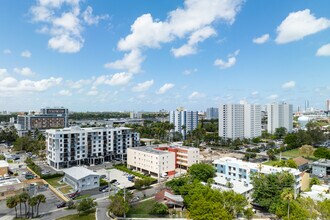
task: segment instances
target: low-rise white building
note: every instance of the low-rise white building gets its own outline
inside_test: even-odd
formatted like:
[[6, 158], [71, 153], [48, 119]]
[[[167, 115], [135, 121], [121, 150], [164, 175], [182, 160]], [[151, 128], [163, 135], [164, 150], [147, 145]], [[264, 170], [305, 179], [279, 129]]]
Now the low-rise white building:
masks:
[[330, 200], [330, 185], [314, 185], [311, 187], [311, 191], [301, 193], [300, 195], [303, 197], [309, 197], [315, 201], [322, 201], [326, 199]]
[[274, 167], [266, 165], [248, 162], [243, 161], [235, 158], [228, 157], [224, 157], [214, 161], [213, 163], [216, 169], [217, 177], [213, 179], [215, 180], [215, 184], [219, 183], [219, 185], [223, 185], [223, 181], [229, 182], [236, 181], [242, 182], [246, 187], [252, 184], [251, 174], [258, 173], [267, 174], [271, 174], [286, 171], [290, 173], [294, 176], [295, 180], [294, 187], [294, 193], [296, 197], [300, 191], [302, 178], [301, 173], [298, 169], [289, 168], [285, 167]]
[[111, 127], [94, 127], [90, 128], [70, 127], [70, 128], [46, 130], [46, 141], [48, 153], [47, 160], [49, 165], [57, 169], [86, 164], [99, 164], [108, 161], [116, 160], [125, 161], [127, 153], [127, 148], [139, 146], [139, 133], [133, 131], [132, 129], [124, 127], [115, 128]]
[[152, 147], [137, 147], [135, 148], [129, 148], [127, 151], [127, 166], [138, 171], [150, 174], [151, 175], [159, 177], [162, 175], [171, 175], [175, 174], [175, 152], [168, 152], [156, 149]]
[[78, 191], [82, 191], [92, 189], [99, 187], [99, 182], [100, 176], [96, 173], [86, 168], [82, 167], [73, 167], [69, 168], [62, 171], [66, 174], [62, 180], [71, 186], [76, 190]]

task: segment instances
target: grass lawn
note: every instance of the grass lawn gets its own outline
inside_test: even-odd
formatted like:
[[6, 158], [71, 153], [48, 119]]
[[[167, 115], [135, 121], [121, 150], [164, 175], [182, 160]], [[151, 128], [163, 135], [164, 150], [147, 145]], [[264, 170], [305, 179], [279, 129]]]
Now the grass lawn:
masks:
[[275, 163], [279, 161], [267, 161], [263, 163], [265, 165], [274, 166]]
[[75, 198], [74, 199], [74, 200], [78, 200], [90, 197], [90, 195], [88, 194], [84, 195], [82, 195]]
[[[302, 155], [299, 151], [299, 148], [295, 148], [297, 149], [293, 149], [288, 151], [282, 152], [282, 156], [287, 157], [293, 158], [301, 156], [305, 156], [306, 155]], [[307, 159], [313, 160], [317, 160], [317, 157], [316, 159], [313, 155], [311, 156]], [[279, 155], [280, 154], [276, 155], [279, 156]]]
[[58, 187], [68, 185], [59, 181], [64, 177], [57, 177], [55, 178], [47, 179], [46, 181], [51, 185], [56, 188]]
[[139, 177], [143, 179], [148, 179], [152, 181], [153, 182], [157, 182], [157, 179], [150, 177], [146, 176], [142, 174], [131, 170], [124, 165], [115, 165], [114, 167], [119, 170], [125, 172], [126, 172], [130, 174], [134, 174], [132, 175]]
[[127, 214], [127, 216], [132, 217], [150, 217], [154, 218], [154, 216], [149, 215], [149, 213], [151, 210], [155, 201], [154, 199], [151, 199], [135, 204], [132, 206]]
[[72, 191], [72, 187], [68, 185], [66, 186], [65, 186], [58, 188], [63, 194], [66, 194], [70, 192], [71, 189]]
[[56, 220], [78, 220], [76, 219], [83, 220], [95, 220], [95, 212], [91, 212], [93, 213], [90, 213], [86, 215], [81, 214], [80, 216], [79, 214], [64, 216], [66, 217], [59, 218]]

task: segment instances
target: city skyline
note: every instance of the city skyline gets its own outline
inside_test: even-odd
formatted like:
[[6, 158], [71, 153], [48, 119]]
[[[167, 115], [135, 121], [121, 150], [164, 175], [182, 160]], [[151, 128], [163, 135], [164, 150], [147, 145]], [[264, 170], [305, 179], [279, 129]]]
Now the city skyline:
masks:
[[314, 4], [309, 1], [276, 1], [210, 0], [200, 1], [192, 0], [163, 2], [135, 1], [130, 0], [98, 2], [93, 1], [67, 0], [9, 1], [2, 1], [0, 26], [3, 33], [0, 37], [0, 104], [3, 110], [16, 111], [40, 109], [45, 106], [64, 106], [73, 111], [156, 111], [162, 109], [173, 110], [182, 105], [189, 110], [204, 110], [208, 107], [217, 107], [222, 103], [238, 103], [241, 99], [253, 104], [264, 104], [284, 101], [294, 105], [294, 110], [305, 105], [305, 100], [309, 100], [308, 105], [315, 108], [326, 109], [327, 94], [330, 90], [328, 69], [330, 65], [330, 18], [328, 14], [330, 2], [324, 0]]

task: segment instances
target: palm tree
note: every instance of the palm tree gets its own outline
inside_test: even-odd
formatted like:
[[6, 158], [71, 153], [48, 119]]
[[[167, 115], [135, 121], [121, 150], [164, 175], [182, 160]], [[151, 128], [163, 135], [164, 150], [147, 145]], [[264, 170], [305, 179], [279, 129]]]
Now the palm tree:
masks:
[[27, 201], [28, 201], [30, 197], [28, 193], [26, 192], [22, 192], [19, 196], [19, 201], [20, 203], [24, 203], [25, 209], [25, 216], [27, 216]]
[[37, 200], [37, 217], [39, 214], [39, 207], [40, 203], [45, 203], [46, 202], [46, 198], [45, 195], [41, 194], [39, 194], [36, 196]]
[[37, 197], [30, 197], [28, 201], [29, 206], [31, 207], [32, 215], [31, 217], [33, 218], [34, 216], [34, 207], [37, 205], [38, 201]]
[[292, 192], [291, 189], [287, 188], [285, 189], [284, 189], [283, 193], [282, 191], [281, 197], [283, 200], [288, 202], [288, 220], [289, 220], [290, 216], [290, 203], [292, 199], [293, 201], [293, 197], [294, 197]]
[[18, 200], [16, 196], [10, 196], [12, 197], [8, 197], [6, 201], [6, 206], [11, 209], [14, 208], [15, 208], [16, 217], [17, 219], [17, 210]]

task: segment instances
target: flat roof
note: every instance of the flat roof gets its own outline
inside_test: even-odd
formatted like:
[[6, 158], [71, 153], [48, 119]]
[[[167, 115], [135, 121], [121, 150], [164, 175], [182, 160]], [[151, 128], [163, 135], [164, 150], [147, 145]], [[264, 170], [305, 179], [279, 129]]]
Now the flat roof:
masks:
[[325, 159], [321, 159], [312, 163], [314, 165], [329, 166], [330, 166], [330, 160]]
[[128, 148], [131, 149], [136, 150], [138, 151], [150, 153], [160, 155], [164, 155], [170, 153], [172, 152], [170, 152], [159, 150], [153, 148], [155, 147], [148, 146], [146, 147], [140, 147]]
[[9, 186], [15, 184], [21, 183], [19, 179], [17, 178], [10, 178], [12, 179], [8, 179], [0, 180], [0, 187], [3, 186]]
[[73, 126], [75, 127], [71, 127], [59, 129], [47, 129], [46, 132], [48, 133], [65, 132], [86, 131], [84, 132], [95, 131], [102, 131], [106, 129], [117, 130], [132, 130], [131, 128], [125, 127], [94, 127], [82, 128], [78, 126]]
[[90, 175], [94, 175], [98, 176], [100, 175], [84, 167], [70, 167], [72, 168], [63, 169], [62, 171], [66, 174], [72, 177], [77, 180], [84, 178]]
[[0, 167], [9, 167], [9, 166], [8, 162], [4, 160], [0, 160]]
[[[297, 169], [285, 167], [275, 167], [258, 163], [255, 163], [243, 161], [235, 158], [229, 157], [224, 157], [213, 161], [213, 164], [221, 164], [225, 163], [231, 165], [235, 165], [235, 164], [242, 168], [251, 169], [253, 169], [262, 172], [260, 173], [270, 174], [276, 172], [287, 171], [293, 174], [294, 175], [299, 175], [301, 172]], [[260, 170], [260, 166], [261, 166], [261, 170]]]
[[241, 181], [232, 179], [229, 181], [232, 185], [232, 187], [230, 188], [226, 186], [227, 182], [228, 182], [224, 176], [222, 178], [218, 173], [217, 175], [214, 179], [214, 183], [216, 184], [212, 184], [212, 187], [215, 188], [225, 190], [227, 191], [232, 190], [237, 193], [242, 194], [243, 194], [252, 190], [253, 189], [253, 185], [244, 183], [244, 180]]

